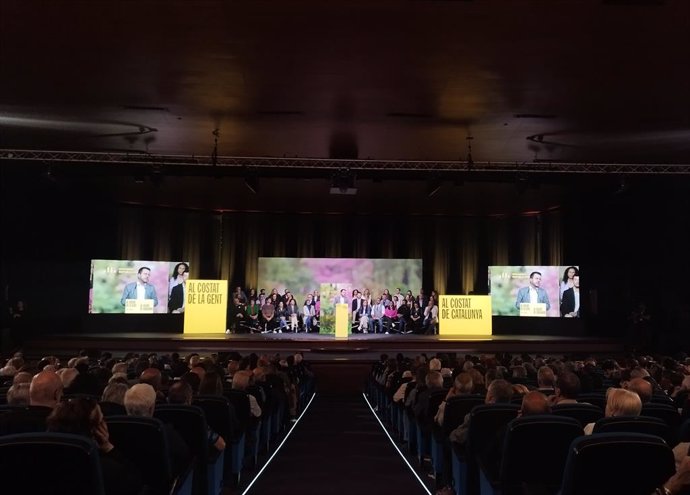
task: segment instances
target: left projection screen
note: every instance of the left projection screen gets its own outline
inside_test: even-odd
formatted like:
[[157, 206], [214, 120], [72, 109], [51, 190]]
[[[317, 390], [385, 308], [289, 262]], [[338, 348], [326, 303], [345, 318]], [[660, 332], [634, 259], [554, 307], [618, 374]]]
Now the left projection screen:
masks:
[[153, 314], [168, 313], [170, 296], [175, 286], [181, 283], [189, 274], [189, 263], [184, 261], [175, 262], [165, 261], [135, 260], [98, 260], [91, 260], [89, 300], [89, 313], [99, 314], [108, 313], [125, 313], [125, 306], [123, 301], [127, 299], [144, 299], [153, 301]]

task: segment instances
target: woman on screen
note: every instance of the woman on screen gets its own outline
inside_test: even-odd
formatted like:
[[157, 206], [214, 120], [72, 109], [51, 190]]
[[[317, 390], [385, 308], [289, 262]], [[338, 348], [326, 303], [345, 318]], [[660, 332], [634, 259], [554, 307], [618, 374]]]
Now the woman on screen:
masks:
[[579, 275], [579, 270], [576, 266], [571, 266], [566, 268], [564, 272], [563, 277], [560, 284], [559, 297], [559, 303], [562, 302], [563, 293], [574, 286], [574, 282], [573, 280], [575, 276]]
[[184, 278], [184, 274], [189, 272], [189, 267], [187, 263], [181, 262], [175, 266], [169, 282], [168, 294], [168, 298], [170, 298], [173, 288], [177, 285], [183, 282]]

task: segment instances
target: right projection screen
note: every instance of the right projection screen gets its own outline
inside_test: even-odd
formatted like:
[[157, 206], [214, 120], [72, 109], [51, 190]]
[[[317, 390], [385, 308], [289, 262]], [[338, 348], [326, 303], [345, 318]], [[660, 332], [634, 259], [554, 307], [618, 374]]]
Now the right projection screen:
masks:
[[[539, 316], [573, 318], [579, 318], [581, 314], [580, 307], [579, 266], [567, 265], [569, 266], [490, 266], [488, 270], [488, 280], [489, 292], [492, 301], [493, 315], [502, 316]], [[537, 314], [532, 314], [528, 311], [533, 308], [543, 313]]]

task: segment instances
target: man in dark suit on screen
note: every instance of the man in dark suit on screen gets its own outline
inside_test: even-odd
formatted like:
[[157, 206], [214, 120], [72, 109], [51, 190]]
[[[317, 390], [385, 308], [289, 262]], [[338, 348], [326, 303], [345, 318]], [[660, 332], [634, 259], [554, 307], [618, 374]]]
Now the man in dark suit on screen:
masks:
[[560, 308], [562, 317], [572, 317], [579, 318], [580, 314], [580, 300], [579, 279], [579, 275], [575, 275], [573, 278], [573, 287], [564, 291]]

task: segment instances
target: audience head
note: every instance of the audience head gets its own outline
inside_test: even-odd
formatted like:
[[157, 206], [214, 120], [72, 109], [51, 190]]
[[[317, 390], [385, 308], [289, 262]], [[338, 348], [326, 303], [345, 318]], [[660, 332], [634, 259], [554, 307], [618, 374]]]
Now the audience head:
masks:
[[443, 377], [439, 371], [430, 371], [426, 376], [425, 382], [428, 388], [443, 388]]
[[631, 391], [637, 393], [640, 398], [642, 403], [647, 403], [651, 401], [653, 393], [653, 388], [651, 383], [643, 378], [638, 377], [633, 379], [629, 381], [626, 388]]
[[250, 371], [244, 370], [236, 372], [233, 378], [232, 385], [232, 389], [241, 390], [245, 390], [250, 384], [251, 378], [253, 377], [253, 373]]
[[524, 395], [520, 411], [520, 416], [525, 416], [541, 414], [551, 414], [551, 409], [547, 397], [542, 393], [538, 391], [531, 391]]
[[47, 431], [79, 435], [95, 439], [95, 432], [104, 421], [103, 415], [98, 404], [95, 400], [85, 399], [80, 398], [78, 399], [72, 399], [58, 404], [46, 420], [47, 427]]
[[31, 373], [24, 371], [20, 371], [22, 372], [19, 372], [14, 376], [12, 384], [15, 385], [22, 384], [20, 383], [25, 383], [30, 384], [31, 382], [33, 377]]
[[124, 404], [128, 415], [135, 416], [152, 417], [154, 412], [156, 397], [156, 393], [151, 385], [141, 383], [133, 386], [125, 393]]
[[538, 386], [541, 388], [554, 388], [555, 381], [555, 377], [553, 369], [547, 366], [543, 366], [538, 369], [537, 376]]
[[201, 380], [198, 375], [190, 371], [184, 374], [179, 378], [183, 381], [189, 385], [192, 389], [194, 393], [198, 392]]
[[489, 404], [492, 403], [509, 403], [512, 397], [513, 393], [512, 385], [507, 381], [503, 379], [496, 379], [488, 387], [485, 399], [485, 403]]
[[192, 401], [193, 391], [189, 384], [183, 381], [177, 381], [169, 388], [168, 395], [168, 402], [171, 404], [175, 404], [190, 405]]
[[198, 394], [203, 395], [215, 395], [219, 396], [223, 394], [223, 385], [222, 380], [220, 376], [216, 371], [206, 373], [200, 382]]
[[453, 387], [456, 394], [471, 394], [473, 391], [473, 381], [470, 373], [462, 372], [455, 378]]
[[60, 401], [63, 391], [63, 384], [60, 378], [56, 373], [48, 371], [41, 371], [33, 377], [30, 386], [30, 405], [35, 406], [40, 406], [54, 408]]
[[642, 407], [642, 403], [640, 398], [637, 393], [621, 388], [610, 388], [607, 392], [607, 399], [605, 411], [605, 417], [624, 416], [637, 416], [640, 414]]
[[155, 391], [160, 391], [162, 383], [162, 378], [161, 371], [156, 368], [146, 368], [141, 374], [139, 378], [139, 382], [151, 385]]
[[429, 370], [432, 371], [440, 371], [442, 367], [441, 362], [438, 358], [432, 358], [429, 362]]
[[18, 406], [25, 407], [30, 404], [30, 383], [23, 382], [12, 385], [7, 392], [6, 398], [8, 406]]
[[577, 399], [581, 389], [580, 380], [577, 375], [571, 372], [563, 372], [557, 376], [556, 391], [561, 398], [568, 399]]
[[115, 381], [108, 384], [105, 388], [103, 392], [101, 400], [104, 402], [116, 403], [117, 404], [124, 405], [124, 398], [128, 388], [126, 384]]

